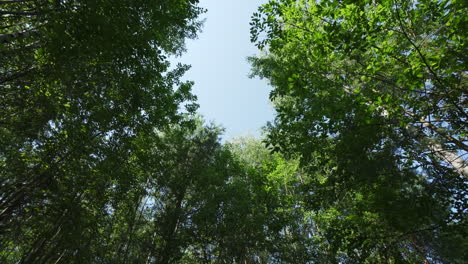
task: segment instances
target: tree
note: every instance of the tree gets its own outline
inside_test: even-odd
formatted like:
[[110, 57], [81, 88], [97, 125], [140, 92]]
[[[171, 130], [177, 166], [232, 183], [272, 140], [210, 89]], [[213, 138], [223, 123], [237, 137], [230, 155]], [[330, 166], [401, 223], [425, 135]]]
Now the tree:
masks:
[[[274, 88], [270, 96], [277, 112], [274, 123], [269, 125], [269, 142], [275, 150], [291, 155], [300, 155], [302, 167], [309, 173], [307, 188], [310, 194], [304, 198], [314, 216], [316, 237], [323, 249], [320, 253], [333, 261], [381, 262], [385, 263], [433, 261], [446, 262], [462, 262], [465, 247], [457, 232], [464, 233], [466, 206], [466, 140], [466, 57], [463, 13], [467, 8], [459, 1], [289, 1], [269, 1], [252, 18], [252, 40], [267, 51], [265, 55], [250, 59], [254, 70], [254, 74], [268, 79]], [[453, 250], [450, 254], [443, 247], [448, 242]]]
[[2, 103], [0, 107], [0, 223], [1, 227], [0, 262], [15, 263], [85, 263], [99, 260], [99, 251], [108, 246], [101, 232], [108, 215], [111, 199], [121, 199], [127, 190], [136, 200], [142, 188], [131, 179], [134, 175], [131, 159], [140, 151], [135, 145], [146, 136], [151, 137], [154, 129], [162, 129], [183, 119], [178, 106], [185, 104], [185, 111], [192, 112], [196, 110], [195, 98], [190, 92], [192, 83], [179, 81], [188, 66], [179, 65], [170, 71], [167, 57], [184, 51], [184, 38], [194, 38], [201, 23], [196, 19], [202, 11], [195, 0], [170, 1], [1, 1], [0, 44], [0, 95]]
[[303, 172], [299, 170], [299, 160], [294, 158], [287, 159], [280, 153], [272, 154], [261, 140], [249, 137], [242, 137], [234, 139], [228, 146], [236, 155], [241, 163], [247, 170], [248, 174], [240, 179], [243, 184], [250, 187], [237, 199], [242, 199], [253, 208], [254, 221], [250, 221], [252, 228], [244, 232], [255, 235], [242, 239], [253, 243], [250, 247], [251, 256], [250, 263], [306, 263], [313, 245], [307, 239], [310, 234], [307, 227], [308, 223], [301, 199], [302, 195]]

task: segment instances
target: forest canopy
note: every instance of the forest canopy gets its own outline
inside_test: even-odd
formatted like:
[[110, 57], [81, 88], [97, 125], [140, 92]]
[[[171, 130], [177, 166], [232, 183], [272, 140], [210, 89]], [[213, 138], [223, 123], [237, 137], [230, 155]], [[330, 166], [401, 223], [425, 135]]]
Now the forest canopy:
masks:
[[168, 57], [184, 53], [186, 39], [195, 39], [202, 26], [200, 16], [205, 12], [198, 0], [66, 1], [25, 0], [0, 1], [0, 263], [302, 263], [464, 263], [468, 257], [467, 194], [468, 181], [467, 108], [467, 7], [465, 1], [403, 1], [271, 0], [260, 6], [251, 21], [251, 40], [259, 49], [259, 55], [249, 58], [253, 75], [266, 79], [272, 87], [270, 98], [276, 112], [275, 118], [265, 126], [263, 138], [243, 137], [222, 141], [223, 127], [205, 121], [197, 112], [197, 99], [191, 90], [194, 82], [182, 80], [190, 65], [171, 65]]

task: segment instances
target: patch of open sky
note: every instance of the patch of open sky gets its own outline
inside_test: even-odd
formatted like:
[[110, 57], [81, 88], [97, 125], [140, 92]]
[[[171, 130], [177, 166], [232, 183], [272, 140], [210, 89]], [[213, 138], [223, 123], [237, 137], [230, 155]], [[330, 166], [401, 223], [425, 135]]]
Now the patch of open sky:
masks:
[[191, 69], [184, 76], [184, 80], [194, 81], [193, 93], [198, 96], [199, 111], [207, 121], [213, 121], [226, 129], [224, 139], [229, 140], [235, 137], [250, 134], [256, 136], [260, 135], [260, 128], [273, 118], [274, 111], [268, 99], [270, 88], [265, 80], [249, 79], [250, 66], [246, 58], [260, 53], [250, 41], [250, 24], [251, 16], [265, 0], [201, 0], [200, 5], [208, 11], [200, 18], [205, 19], [204, 26], [197, 39], [187, 41], [187, 52], [180, 57], [170, 59], [173, 66], [178, 62], [191, 65]]

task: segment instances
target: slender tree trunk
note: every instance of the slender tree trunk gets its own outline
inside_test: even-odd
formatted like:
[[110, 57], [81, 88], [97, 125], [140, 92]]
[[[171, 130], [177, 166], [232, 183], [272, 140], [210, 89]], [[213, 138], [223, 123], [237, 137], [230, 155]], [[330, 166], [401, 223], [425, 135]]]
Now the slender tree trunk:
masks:
[[159, 263], [166, 264], [170, 263], [172, 256], [171, 252], [174, 246], [173, 241], [174, 241], [173, 237], [177, 234], [177, 230], [180, 224], [181, 218], [181, 213], [182, 203], [185, 196], [186, 188], [176, 195], [177, 198], [173, 216], [169, 221], [168, 226], [169, 226], [168, 231], [162, 239], [166, 242], [161, 252], [162, 252]]
[[[65, 218], [69, 216], [68, 212], [70, 211], [66, 208], [52, 226], [53, 231], [42, 234], [38, 238], [29, 251], [25, 257], [24, 255], [19, 264], [42, 263], [37, 261], [44, 255], [49, 254], [53, 254], [53, 250], [57, 247], [55, 247], [47, 252], [44, 252], [44, 249], [47, 243], [52, 243], [56, 242], [56, 239], [61, 233], [63, 229], [63, 225]], [[70, 203], [74, 203], [78, 200], [82, 200], [81, 199], [84, 193], [80, 192], [75, 195]], [[52, 233], [54, 234], [49, 237], [48, 235]]]
[[19, 79], [25, 76], [29, 73], [35, 68], [32, 67], [30, 68], [20, 72], [17, 72], [1, 79], [0, 80], [0, 84], [1, 84], [12, 81], [16, 79]]
[[58, 264], [61, 260], [65, 254], [66, 252], [66, 250], [63, 250], [59, 257], [60, 258], [56, 258], [58, 259], [54, 262], [54, 264]]
[[38, 12], [36, 11], [0, 11], [0, 15], [6, 15], [23, 16], [34, 16], [38, 14]]
[[17, 39], [26, 38], [36, 33], [38, 33], [38, 30], [36, 29], [32, 29], [34, 30], [30, 30], [19, 32], [3, 34], [0, 34], [0, 43], [7, 43]]
[[[130, 230], [129, 231], [128, 238], [126, 242], [125, 251], [123, 257], [122, 263], [126, 264], [128, 256], [129, 253], [129, 249], [133, 242], [133, 237], [135, 226], [135, 221], [137, 225], [138, 223], [141, 219], [143, 212], [148, 200], [148, 197], [146, 197], [144, 202], [142, 204], [141, 201], [143, 197], [141, 196], [140, 195], [139, 203], [137, 207], [137, 211], [138, 209], [138, 207], [141, 206], [141, 209], [140, 209], [137, 217], [133, 219]], [[147, 185], [148, 185], [149, 179], [148, 180], [146, 184]]]
[[[35, 242], [26, 256], [24, 256], [20, 263], [26, 263], [24, 264], [33, 263], [38, 263], [38, 259], [36, 258], [40, 258], [40, 254], [44, 254], [43, 250], [45, 246], [48, 242], [53, 242], [56, 237], [61, 233], [62, 229], [62, 221], [67, 212], [67, 210], [66, 210], [59, 219], [56, 229], [54, 233], [50, 238], [42, 236], [40, 239]], [[52, 250], [47, 253], [49, 254], [53, 253]]]
[[5, 4], [21, 3], [35, 2], [34, 1], [36, 0], [10, 0], [6, 1], [0, 1], [0, 5]]

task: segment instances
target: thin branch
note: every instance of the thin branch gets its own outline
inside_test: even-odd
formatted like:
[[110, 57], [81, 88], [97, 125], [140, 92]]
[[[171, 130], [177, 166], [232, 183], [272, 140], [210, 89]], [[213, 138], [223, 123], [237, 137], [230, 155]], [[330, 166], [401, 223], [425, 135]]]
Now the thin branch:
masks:
[[415, 44], [406, 31], [404, 26], [399, 12], [399, 7], [395, 0], [396, 12], [396, 14], [401, 28], [405, 37], [415, 49], [417, 52], [422, 61], [425, 65], [429, 71], [434, 77], [439, 84], [443, 87], [444, 87], [443, 83], [442, 82], [437, 74], [428, 63], [425, 56], [422, 53], [419, 47]]

